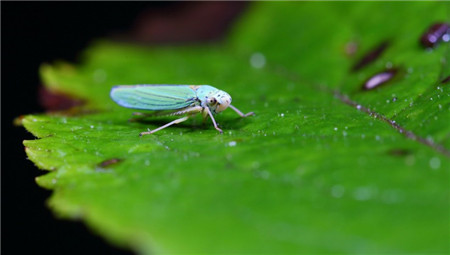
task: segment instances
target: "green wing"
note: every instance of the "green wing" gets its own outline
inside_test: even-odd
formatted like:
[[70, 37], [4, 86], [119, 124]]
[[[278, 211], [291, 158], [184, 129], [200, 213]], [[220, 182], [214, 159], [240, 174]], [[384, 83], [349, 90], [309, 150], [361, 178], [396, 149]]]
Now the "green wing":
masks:
[[128, 86], [125, 85], [121, 86], [116, 86], [111, 89], [110, 96], [116, 103], [124, 107], [136, 109], [149, 110], [168, 110], [184, 108], [192, 104], [197, 99], [195, 90], [188, 85], [138, 85]]

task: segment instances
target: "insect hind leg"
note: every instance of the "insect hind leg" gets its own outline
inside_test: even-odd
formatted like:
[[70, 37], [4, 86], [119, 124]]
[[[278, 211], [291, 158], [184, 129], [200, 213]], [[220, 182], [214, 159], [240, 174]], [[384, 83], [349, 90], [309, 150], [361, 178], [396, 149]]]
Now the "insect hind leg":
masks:
[[133, 112], [132, 115], [135, 116], [140, 116], [136, 118], [134, 118], [132, 117], [127, 120], [130, 122], [134, 122], [139, 121], [146, 118], [147, 117], [153, 116], [150, 114], [138, 112]]
[[164, 111], [161, 111], [157, 112], [146, 113], [138, 112], [133, 112], [132, 115], [135, 116], [139, 116], [135, 118], [131, 118], [127, 121], [131, 122], [134, 122], [142, 120], [147, 118], [152, 117], [166, 116], [170, 114], [170, 111], [169, 113]]
[[146, 132], [141, 132], [140, 135], [141, 136], [155, 133], [156, 132], [170, 126], [174, 124], [177, 124], [186, 121], [189, 117], [190, 116], [187, 116], [180, 118], [166, 124], [160, 127], [153, 130], [149, 130]]

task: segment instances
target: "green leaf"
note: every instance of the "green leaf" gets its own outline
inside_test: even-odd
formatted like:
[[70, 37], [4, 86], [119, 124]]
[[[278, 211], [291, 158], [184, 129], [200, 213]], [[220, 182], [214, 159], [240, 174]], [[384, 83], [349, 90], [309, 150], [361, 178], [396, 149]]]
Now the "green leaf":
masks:
[[[104, 41], [99, 41], [88, 49], [81, 64], [58, 63], [42, 66], [41, 75], [48, 88], [85, 100], [85, 106], [69, 112], [29, 115], [22, 120], [24, 127], [40, 139], [24, 141], [28, 156], [37, 166], [50, 172], [37, 178], [38, 184], [54, 191], [48, 204], [63, 218], [81, 218], [96, 231], [117, 245], [126, 246], [143, 254], [206, 253], [317, 253], [323, 252], [356, 253], [449, 253], [449, 185], [450, 109], [449, 86], [439, 82], [450, 74], [448, 64], [449, 44], [442, 44], [431, 50], [425, 50], [417, 43], [421, 35], [433, 22], [448, 20], [448, 5], [444, 3], [254, 3], [236, 26], [227, 42], [219, 45], [180, 47], [140, 47]], [[257, 115], [243, 119], [229, 110], [215, 117], [225, 132], [221, 136], [208, 121], [203, 126], [200, 118], [162, 130], [152, 135], [138, 137], [139, 132], [158, 127], [170, 121], [170, 117], [129, 122], [133, 110], [121, 108], [108, 97], [112, 85], [143, 84], [210, 84], [231, 94], [234, 105], [245, 112], [254, 111]], [[392, 81], [373, 90], [361, 91], [361, 85], [367, 79], [387, 66], [397, 67], [404, 71]], [[356, 61], [385, 39], [391, 42], [385, 52], [376, 60], [357, 72], [349, 71]], [[358, 44], [356, 56], [345, 54], [345, 48], [350, 41]]]

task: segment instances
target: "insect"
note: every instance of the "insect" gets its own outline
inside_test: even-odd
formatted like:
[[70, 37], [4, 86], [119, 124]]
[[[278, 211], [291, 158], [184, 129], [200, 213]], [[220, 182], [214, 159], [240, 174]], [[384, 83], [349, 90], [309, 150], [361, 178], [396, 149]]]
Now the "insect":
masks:
[[154, 114], [134, 113], [134, 115], [149, 116], [167, 116], [186, 115], [153, 130], [148, 129], [148, 132], [141, 132], [140, 136], [154, 133], [165, 128], [185, 121], [196, 114], [201, 113], [205, 122], [209, 116], [216, 130], [222, 133], [222, 131], [218, 126], [214, 118], [214, 114], [222, 112], [229, 107], [242, 117], [246, 117], [255, 114], [251, 112], [244, 114], [231, 104], [231, 96], [227, 93], [214, 87], [207, 85], [123, 85], [112, 87], [110, 94], [111, 98], [119, 105], [128, 108], [144, 110], [151, 110], [158, 111]]

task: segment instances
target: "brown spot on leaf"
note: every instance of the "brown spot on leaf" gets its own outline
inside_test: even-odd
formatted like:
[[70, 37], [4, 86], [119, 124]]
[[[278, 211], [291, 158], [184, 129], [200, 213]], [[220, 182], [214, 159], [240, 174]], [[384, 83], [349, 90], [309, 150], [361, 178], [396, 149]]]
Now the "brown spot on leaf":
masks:
[[439, 83], [444, 84], [445, 84], [450, 82], [450, 75], [445, 78]]
[[394, 156], [400, 157], [409, 155], [413, 152], [409, 151], [411, 150], [398, 148], [396, 149], [392, 149], [388, 151], [388, 154]]
[[361, 57], [362, 58], [358, 61], [356, 63], [352, 68], [351, 71], [354, 72], [359, 70], [378, 59], [381, 55], [386, 49], [389, 45], [389, 41], [384, 41]]
[[398, 73], [398, 69], [389, 69], [382, 72], [375, 74], [365, 81], [362, 87], [363, 90], [371, 90], [376, 88], [392, 80], [397, 74]]
[[71, 108], [77, 106], [83, 105], [85, 103], [82, 99], [77, 99], [65, 93], [52, 90], [49, 90], [48, 88], [41, 86], [39, 89], [39, 102], [46, 110], [51, 111], [55, 111], [66, 110]]
[[123, 161], [122, 159], [117, 158], [113, 158], [111, 159], [105, 160], [98, 164], [99, 167], [103, 168], [108, 167], [112, 165], [117, 164]]
[[23, 125], [23, 121], [22, 123], [24, 116], [25, 118], [25, 115], [21, 115], [17, 117], [13, 120], [13, 125], [16, 126], [21, 126]]
[[345, 46], [345, 54], [350, 57], [356, 56], [355, 55], [358, 50], [358, 43], [355, 41], [352, 41], [348, 42]]
[[420, 37], [420, 42], [424, 47], [429, 48], [435, 47], [437, 45], [441, 42], [446, 42], [450, 41], [450, 25], [447, 23], [436, 23], [432, 25], [431, 25], [424, 34]]

